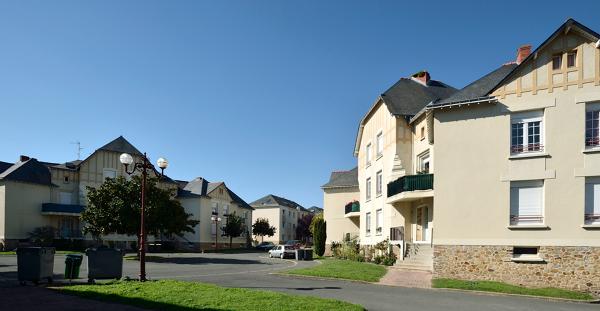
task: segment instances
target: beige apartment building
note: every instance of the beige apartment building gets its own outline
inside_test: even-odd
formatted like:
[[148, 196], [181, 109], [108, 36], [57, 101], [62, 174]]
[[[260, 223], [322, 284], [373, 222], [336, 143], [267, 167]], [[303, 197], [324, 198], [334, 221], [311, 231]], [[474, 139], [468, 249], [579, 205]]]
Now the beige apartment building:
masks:
[[[397, 264], [408, 268], [431, 269], [435, 276], [473, 280], [494, 280], [529, 286], [550, 286], [600, 293], [600, 35], [570, 18], [534, 51], [528, 45], [518, 48], [516, 60], [502, 65], [458, 91], [449, 90], [400, 114], [398, 108], [419, 97], [420, 92], [410, 91], [394, 106], [382, 94], [361, 122], [355, 150], [358, 161], [358, 178], [360, 198], [359, 228], [361, 245], [370, 245], [388, 237], [401, 256]], [[332, 215], [328, 210], [342, 210], [342, 204], [325, 204], [325, 215]], [[324, 187], [326, 203], [331, 196]], [[341, 236], [343, 229], [330, 234]], [[404, 82], [418, 82], [413, 78]]]
[[[0, 245], [7, 249], [12, 249], [21, 243], [27, 243], [30, 232], [39, 227], [50, 226], [56, 228], [56, 238], [63, 240], [82, 240], [87, 243], [92, 241], [92, 237], [82, 235], [80, 216], [86, 205], [86, 187], [98, 187], [108, 178], [124, 177], [129, 178], [119, 160], [121, 153], [130, 153], [137, 162], [143, 153], [121, 136], [96, 150], [85, 159], [61, 163], [42, 162], [22, 155], [16, 163], [0, 162]], [[191, 242], [195, 246], [210, 242], [211, 223], [202, 212], [212, 206], [212, 197], [223, 206], [230, 204], [233, 212], [240, 210], [251, 212], [250, 207], [222, 183], [211, 184], [202, 192], [197, 192], [194, 187], [186, 188], [187, 184], [175, 182], [165, 175], [160, 182], [160, 186], [172, 189], [188, 212], [202, 222], [195, 228], [196, 234], [183, 241], [185, 246]], [[136, 240], [136, 236], [108, 235], [103, 240], [112, 241], [119, 247], [127, 248]], [[251, 215], [245, 214], [246, 219], [251, 219]], [[206, 189], [217, 190], [207, 192]]]
[[[277, 244], [292, 240], [296, 240], [296, 230], [298, 223], [298, 219], [311, 213], [299, 204], [295, 202], [285, 198], [271, 194], [269, 194], [249, 204], [254, 210], [252, 214], [252, 223], [255, 223], [258, 218], [266, 218], [271, 226], [275, 227], [276, 231], [273, 237], [264, 236], [264, 241], [272, 242]], [[254, 236], [255, 240], [261, 241], [262, 237]]]
[[331, 173], [330, 180], [321, 187], [324, 193], [324, 206], [323, 217], [327, 224], [326, 229], [326, 244], [328, 249], [332, 242], [355, 239], [359, 238], [360, 222], [359, 224], [360, 214], [360, 203], [359, 201], [360, 195], [358, 179], [358, 167], [348, 171], [335, 171]]
[[520, 47], [517, 62], [503, 66], [461, 90], [456, 96], [431, 104], [428, 109], [433, 112], [436, 153], [435, 198], [436, 217], [434, 272], [436, 276], [470, 279], [490, 279], [525, 285], [563, 287], [600, 293], [600, 153], [598, 117], [600, 112], [600, 35], [570, 18], [532, 53], [529, 46]]

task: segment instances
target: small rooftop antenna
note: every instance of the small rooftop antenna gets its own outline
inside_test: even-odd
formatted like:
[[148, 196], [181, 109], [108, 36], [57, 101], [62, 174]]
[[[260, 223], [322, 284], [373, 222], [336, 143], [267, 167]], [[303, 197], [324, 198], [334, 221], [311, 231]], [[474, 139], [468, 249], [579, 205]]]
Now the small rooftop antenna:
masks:
[[76, 142], [71, 142], [71, 144], [73, 144], [77, 145], [77, 160], [80, 160], [81, 155], [81, 151], [85, 148], [81, 147], [81, 142], [79, 141], [74, 141]]

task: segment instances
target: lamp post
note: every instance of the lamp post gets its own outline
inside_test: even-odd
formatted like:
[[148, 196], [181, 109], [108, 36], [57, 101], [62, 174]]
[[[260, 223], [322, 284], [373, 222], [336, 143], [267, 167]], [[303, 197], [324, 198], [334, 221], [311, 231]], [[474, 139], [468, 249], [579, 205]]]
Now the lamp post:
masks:
[[218, 223], [221, 222], [221, 218], [216, 214], [214, 214], [211, 216], [211, 220], [215, 223], [215, 251], [218, 250], [218, 233], [219, 235]]
[[[141, 209], [140, 232], [139, 245], [140, 267], [140, 271], [139, 280], [142, 282], [146, 281], [145, 262], [145, 245], [146, 241], [145, 220], [145, 190], [148, 170], [156, 171], [154, 166], [147, 157], [146, 153], [144, 153], [140, 161], [134, 163], [134, 158], [129, 153], [124, 153], [120, 155], [119, 161], [125, 166], [125, 171], [129, 176], [138, 170], [142, 173], [141, 196]], [[161, 169], [161, 173], [160, 177], [164, 176], [163, 171], [168, 167], [168, 161], [162, 157], [157, 160], [157, 166]], [[131, 171], [127, 170], [131, 164]]]

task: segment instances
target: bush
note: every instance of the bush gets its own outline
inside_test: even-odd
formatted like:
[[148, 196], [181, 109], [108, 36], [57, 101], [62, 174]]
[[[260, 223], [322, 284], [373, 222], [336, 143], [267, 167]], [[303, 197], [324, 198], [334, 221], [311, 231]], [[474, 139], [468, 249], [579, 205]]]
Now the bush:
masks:
[[340, 248], [341, 250], [342, 243], [334, 241], [332, 241], [330, 247], [331, 252], [333, 257], [339, 258], [340, 256]]
[[32, 232], [29, 233], [29, 238], [32, 243], [37, 246], [50, 246], [54, 243], [54, 238], [56, 235], [56, 229], [50, 226], [46, 226], [42, 227], [35, 228]]
[[384, 256], [382, 263], [383, 265], [390, 266], [394, 265], [397, 259], [396, 253], [390, 252], [388, 254]]
[[326, 223], [322, 216], [317, 215], [313, 219], [311, 226], [311, 231], [313, 236], [314, 242], [314, 252], [319, 256], [323, 256], [325, 251], [326, 233]]
[[383, 262], [384, 258], [384, 256], [382, 255], [378, 255], [373, 258], [373, 262], [376, 264], [381, 264]]

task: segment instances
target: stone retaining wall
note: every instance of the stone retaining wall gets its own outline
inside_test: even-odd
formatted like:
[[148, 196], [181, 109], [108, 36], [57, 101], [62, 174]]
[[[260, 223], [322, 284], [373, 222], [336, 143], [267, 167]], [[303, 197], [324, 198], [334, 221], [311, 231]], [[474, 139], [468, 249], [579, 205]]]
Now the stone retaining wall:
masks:
[[537, 255], [545, 261], [541, 262], [515, 262], [511, 260], [513, 256], [513, 246], [472, 246], [450, 245], [434, 245], [434, 278], [451, 278], [467, 280], [485, 280], [498, 281], [530, 287], [554, 287], [589, 292], [600, 297], [600, 247], [540, 247]]

